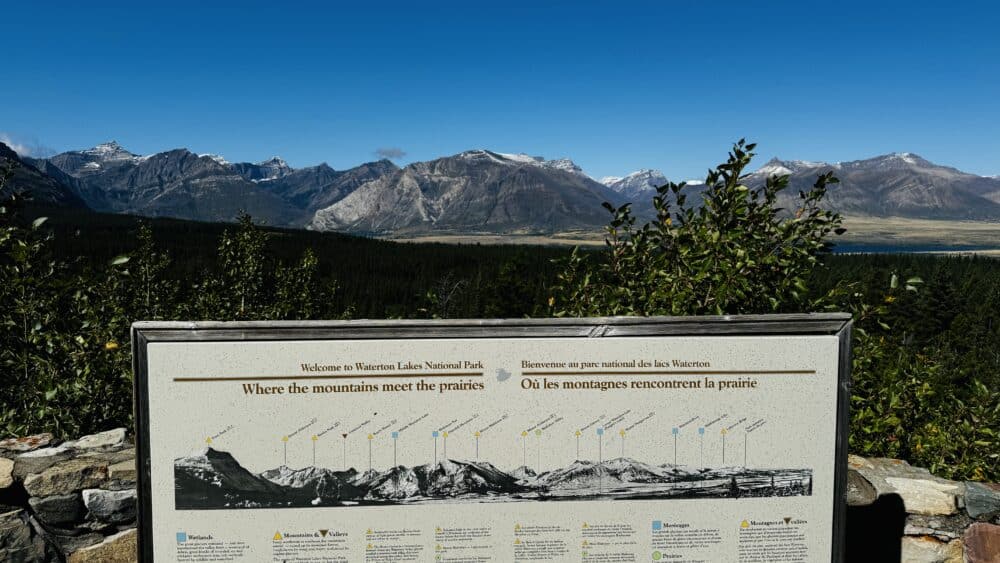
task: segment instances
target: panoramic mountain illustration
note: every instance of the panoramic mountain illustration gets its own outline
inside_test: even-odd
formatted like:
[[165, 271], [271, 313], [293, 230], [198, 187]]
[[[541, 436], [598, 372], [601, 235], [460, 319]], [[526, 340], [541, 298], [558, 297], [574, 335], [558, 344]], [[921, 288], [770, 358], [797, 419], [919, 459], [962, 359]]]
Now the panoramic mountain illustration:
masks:
[[[44, 159], [23, 158], [0, 144], [0, 161], [17, 161], [20, 165], [7, 190], [27, 190], [38, 204], [134, 215], [229, 223], [242, 211], [269, 225], [380, 236], [402, 236], [439, 233], [478, 234], [522, 234], [573, 231], [599, 232], [609, 218], [603, 202], [617, 206], [631, 202], [638, 217], [653, 217], [651, 198], [669, 178], [659, 170], [645, 169], [620, 177], [591, 178], [570, 159], [547, 160], [542, 157], [477, 150], [399, 167], [385, 159], [338, 171], [325, 164], [295, 169], [278, 156], [259, 163], [230, 163], [220, 156], [177, 149], [140, 157], [113, 141], [83, 150], [66, 152]], [[833, 170], [841, 182], [830, 187], [826, 207], [853, 216], [959, 220], [1000, 221], [1000, 178], [974, 175], [903, 152], [848, 162], [832, 163], [773, 159], [744, 179], [751, 188], [761, 187], [770, 175], [789, 175], [789, 186], [779, 203], [793, 209], [799, 191], [809, 189], [818, 174]], [[693, 195], [705, 187], [700, 181], [687, 181]]]
[[578, 460], [560, 469], [538, 473], [525, 466], [508, 473], [487, 462], [447, 459], [436, 463], [409, 467], [400, 465], [384, 471], [371, 470], [360, 473], [353, 469], [338, 471], [316, 467], [294, 469], [284, 466], [255, 474], [242, 467], [230, 453], [207, 448], [193, 455], [175, 459], [175, 507], [186, 510], [266, 508], [449, 502], [463, 503], [619, 499], [635, 500], [708, 497], [727, 498], [812, 495], [812, 469], [754, 469], [743, 467], [702, 468], [671, 464], [653, 465], [623, 457], [599, 462]]

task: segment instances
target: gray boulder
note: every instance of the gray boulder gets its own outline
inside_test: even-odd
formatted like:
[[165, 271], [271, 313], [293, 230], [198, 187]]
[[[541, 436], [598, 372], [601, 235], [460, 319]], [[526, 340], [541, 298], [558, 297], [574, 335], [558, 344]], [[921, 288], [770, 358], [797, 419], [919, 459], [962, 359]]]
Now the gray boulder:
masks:
[[122, 524], [136, 521], [136, 490], [111, 491], [100, 489], [89, 489], [83, 491], [83, 501], [91, 517], [103, 522], [117, 524]]

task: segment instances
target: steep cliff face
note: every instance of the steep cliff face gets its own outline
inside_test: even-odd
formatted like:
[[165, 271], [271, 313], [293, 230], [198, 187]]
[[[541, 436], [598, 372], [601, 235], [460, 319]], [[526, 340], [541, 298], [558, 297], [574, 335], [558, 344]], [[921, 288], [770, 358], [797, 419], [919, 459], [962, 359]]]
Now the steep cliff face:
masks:
[[659, 170], [642, 169], [622, 177], [606, 177], [601, 179], [601, 183], [618, 193], [628, 200], [634, 202], [651, 199], [655, 193], [657, 188], [667, 183], [668, 179]]
[[11, 175], [0, 194], [0, 202], [14, 192], [28, 194], [33, 204], [47, 206], [84, 208], [85, 204], [72, 185], [72, 179], [57, 169], [49, 169], [44, 161], [38, 161], [28, 158], [22, 158], [6, 145], [0, 142], [0, 174], [4, 173], [10, 165]]
[[350, 194], [363, 184], [386, 176], [400, 170], [387, 159], [374, 162], [366, 163], [350, 169], [337, 171], [326, 164], [293, 170], [274, 180], [259, 183], [262, 187], [280, 198], [300, 212], [296, 223], [302, 225], [308, 224], [318, 210], [331, 206]]
[[591, 229], [606, 222], [607, 212], [600, 205], [605, 201], [621, 201], [617, 193], [583, 175], [528, 158], [519, 158], [483, 150], [477, 150], [431, 161], [412, 164], [392, 174], [365, 184], [335, 204], [317, 212], [310, 226], [319, 230], [343, 230], [374, 233], [469, 232], [513, 233], [520, 232], [547, 232], [570, 229]]

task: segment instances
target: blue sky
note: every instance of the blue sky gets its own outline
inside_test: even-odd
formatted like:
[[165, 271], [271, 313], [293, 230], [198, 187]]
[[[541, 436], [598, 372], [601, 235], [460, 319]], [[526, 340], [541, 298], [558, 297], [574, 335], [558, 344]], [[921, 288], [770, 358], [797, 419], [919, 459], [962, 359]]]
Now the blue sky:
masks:
[[807, 2], [685, 2], [407, 2], [335, 3], [173, 2], [158, 7], [135, 2], [19, 2], [5, 4], [0, 22], [0, 47], [4, 54], [0, 82], [0, 134], [36, 150], [84, 148], [111, 138], [142, 154], [178, 147], [221, 154], [231, 161], [260, 160], [278, 153], [296, 167], [325, 162], [342, 169], [373, 158], [377, 148], [399, 148], [406, 153], [400, 164], [481, 148], [573, 159], [593, 176], [618, 175], [643, 167], [661, 168], [672, 179], [702, 176], [740, 136], [758, 141], [761, 161], [772, 156], [837, 162], [904, 150], [979, 174], [1000, 174], [1000, 8], [984, 3], [845, 2], [811, 5]]

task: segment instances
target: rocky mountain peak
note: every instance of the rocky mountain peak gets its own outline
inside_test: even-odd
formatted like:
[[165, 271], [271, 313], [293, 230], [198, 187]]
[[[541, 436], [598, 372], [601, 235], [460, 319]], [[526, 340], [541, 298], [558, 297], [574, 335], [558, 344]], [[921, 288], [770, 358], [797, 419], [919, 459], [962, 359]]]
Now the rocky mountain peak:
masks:
[[547, 160], [541, 156], [534, 156], [523, 153], [506, 153], [496, 152], [485, 149], [475, 149], [459, 153], [456, 157], [468, 161], [480, 163], [484, 162], [514, 166], [521, 166], [525, 165], [534, 166], [551, 170], [559, 170], [590, 179], [572, 159], [562, 158]]
[[604, 185], [627, 198], [633, 199], [648, 196], [654, 192], [659, 187], [669, 182], [668, 179], [658, 170], [644, 168], [631, 173], [623, 177], [607, 177], [601, 180]]
[[112, 140], [107, 142], [99, 144], [91, 148], [80, 151], [83, 154], [105, 162], [123, 160], [137, 160], [139, 156], [127, 150], [116, 141]]
[[293, 171], [285, 160], [278, 156], [274, 156], [269, 159], [257, 163], [257, 165], [263, 173], [263, 177], [254, 179], [258, 181], [263, 181], [276, 179], [284, 176]]
[[793, 160], [785, 160], [774, 157], [768, 161], [753, 173], [755, 175], [767, 176], [778, 175], [791, 175], [802, 171], [825, 167], [836, 167], [839, 165], [831, 165], [825, 162], [819, 161]]
[[430, 161], [411, 163], [400, 171], [362, 184], [341, 200], [316, 212], [309, 227], [319, 230], [346, 230], [367, 233], [446, 231], [505, 232], [553, 231], [560, 229], [584, 228], [605, 220], [605, 211], [600, 204], [606, 201], [619, 202], [620, 196], [582, 173], [574, 163], [564, 159], [548, 161], [541, 157], [476, 149]]
[[581, 167], [571, 160], [567, 158], [561, 158], [549, 161], [544, 161], [543, 165], [551, 169], [562, 170], [579, 176], [588, 177], [584, 172]]
[[872, 158], [841, 163], [842, 167], [850, 169], [897, 170], [917, 168], [944, 168], [933, 163], [914, 153], [908, 152], [897, 152], [878, 156]]
[[289, 166], [285, 160], [279, 156], [273, 156], [266, 160], [259, 162], [258, 165], [263, 166], [272, 166], [288, 168]]
[[226, 166], [230, 164], [223, 156], [217, 154], [208, 153], [204, 154], [200, 154], [197, 156], [205, 158], [209, 158], [221, 165]]

